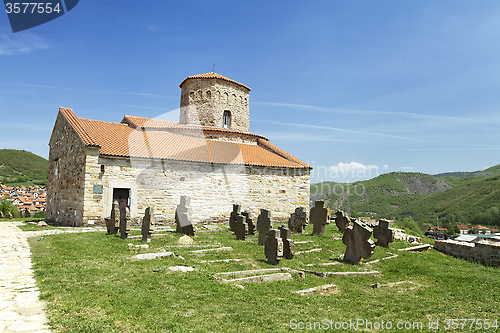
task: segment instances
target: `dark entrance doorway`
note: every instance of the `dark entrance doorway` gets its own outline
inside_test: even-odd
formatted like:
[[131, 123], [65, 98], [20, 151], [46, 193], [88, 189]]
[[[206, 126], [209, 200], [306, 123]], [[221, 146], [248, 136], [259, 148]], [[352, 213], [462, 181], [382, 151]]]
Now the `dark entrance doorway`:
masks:
[[130, 208], [130, 189], [126, 188], [114, 188], [113, 191], [113, 202], [117, 201], [119, 206], [120, 214], [120, 218], [124, 213], [125, 215], [125, 208], [128, 207]]

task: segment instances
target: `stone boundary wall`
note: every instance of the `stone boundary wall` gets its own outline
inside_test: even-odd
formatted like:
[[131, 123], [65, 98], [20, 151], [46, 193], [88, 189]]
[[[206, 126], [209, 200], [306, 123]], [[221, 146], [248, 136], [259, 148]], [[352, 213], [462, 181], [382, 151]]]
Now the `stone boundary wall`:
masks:
[[475, 243], [461, 242], [450, 240], [437, 240], [435, 243], [434, 248], [445, 253], [461, 258], [478, 262], [494, 266], [500, 266], [500, 244], [492, 243], [486, 241], [482, 241]]

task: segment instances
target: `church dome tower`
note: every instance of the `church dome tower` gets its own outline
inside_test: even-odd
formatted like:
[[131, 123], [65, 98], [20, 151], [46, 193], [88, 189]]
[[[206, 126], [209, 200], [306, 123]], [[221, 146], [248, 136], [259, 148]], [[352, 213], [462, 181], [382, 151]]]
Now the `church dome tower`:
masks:
[[202, 74], [190, 76], [183, 80], [180, 85], [181, 91], [180, 115], [179, 122], [183, 124], [197, 125], [228, 129], [246, 132], [250, 132], [249, 111], [249, 96], [250, 88], [242, 84], [214, 72]]

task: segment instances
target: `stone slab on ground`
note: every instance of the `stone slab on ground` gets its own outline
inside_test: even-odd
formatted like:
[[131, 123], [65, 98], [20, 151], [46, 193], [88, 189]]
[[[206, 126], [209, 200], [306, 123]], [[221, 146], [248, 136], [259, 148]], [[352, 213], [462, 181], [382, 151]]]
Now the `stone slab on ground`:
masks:
[[248, 276], [253, 275], [260, 275], [268, 273], [280, 272], [299, 273], [300, 271], [295, 270], [285, 267], [281, 268], [262, 269], [250, 270], [240, 271], [224, 272], [216, 273], [214, 276], [215, 279], [220, 280], [230, 278], [236, 278]]
[[416, 251], [420, 252], [422, 251], [426, 251], [433, 246], [429, 244], [424, 244], [422, 245], [406, 248], [400, 249], [397, 251]]
[[134, 259], [143, 260], [151, 260], [164, 257], [171, 257], [176, 255], [172, 252], [161, 252], [159, 253], [151, 253], [139, 254], [131, 257]]
[[190, 271], [194, 271], [194, 267], [182, 266], [172, 266], [168, 268], [170, 269], [168, 270], [175, 271], [186, 272]]
[[241, 259], [221, 259], [219, 260], [207, 260], [209, 261], [203, 260], [197, 262], [201, 263], [209, 263], [226, 262], [238, 262], [243, 260]]
[[265, 282], [270, 282], [283, 281], [290, 280], [294, 277], [289, 273], [273, 273], [275, 274], [270, 274], [254, 276], [245, 277], [227, 280], [221, 280], [222, 283], [244, 283]]
[[353, 276], [364, 275], [372, 275], [381, 274], [381, 272], [379, 271], [373, 271], [343, 272], [320, 272], [307, 270], [303, 270], [304, 272], [312, 274], [318, 276], [322, 277], [339, 276], [345, 276], [349, 275]]
[[215, 248], [207, 249], [197, 250], [191, 251], [191, 253], [198, 254], [204, 254], [210, 252], [216, 252], [227, 251], [231, 251], [233, 250], [232, 247], [218, 247], [220, 248]]
[[335, 293], [339, 291], [336, 285], [332, 284], [327, 284], [329, 285], [324, 285], [307, 289], [295, 291], [291, 292], [303, 295], [312, 293], [319, 294]]
[[296, 251], [295, 254], [296, 255], [310, 253], [318, 252], [322, 251], [322, 248], [318, 248], [309, 250], [301, 251]]

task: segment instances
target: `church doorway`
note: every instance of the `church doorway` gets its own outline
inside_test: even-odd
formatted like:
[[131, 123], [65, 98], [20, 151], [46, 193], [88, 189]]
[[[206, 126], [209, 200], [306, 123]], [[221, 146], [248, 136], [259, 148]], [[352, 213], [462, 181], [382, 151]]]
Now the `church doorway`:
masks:
[[125, 210], [128, 206], [130, 210], [130, 189], [128, 188], [113, 188], [113, 202], [117, 201], [118, 203], [119, 208], [120, 212], [120, 218], [124, 213], [125, 215]]

